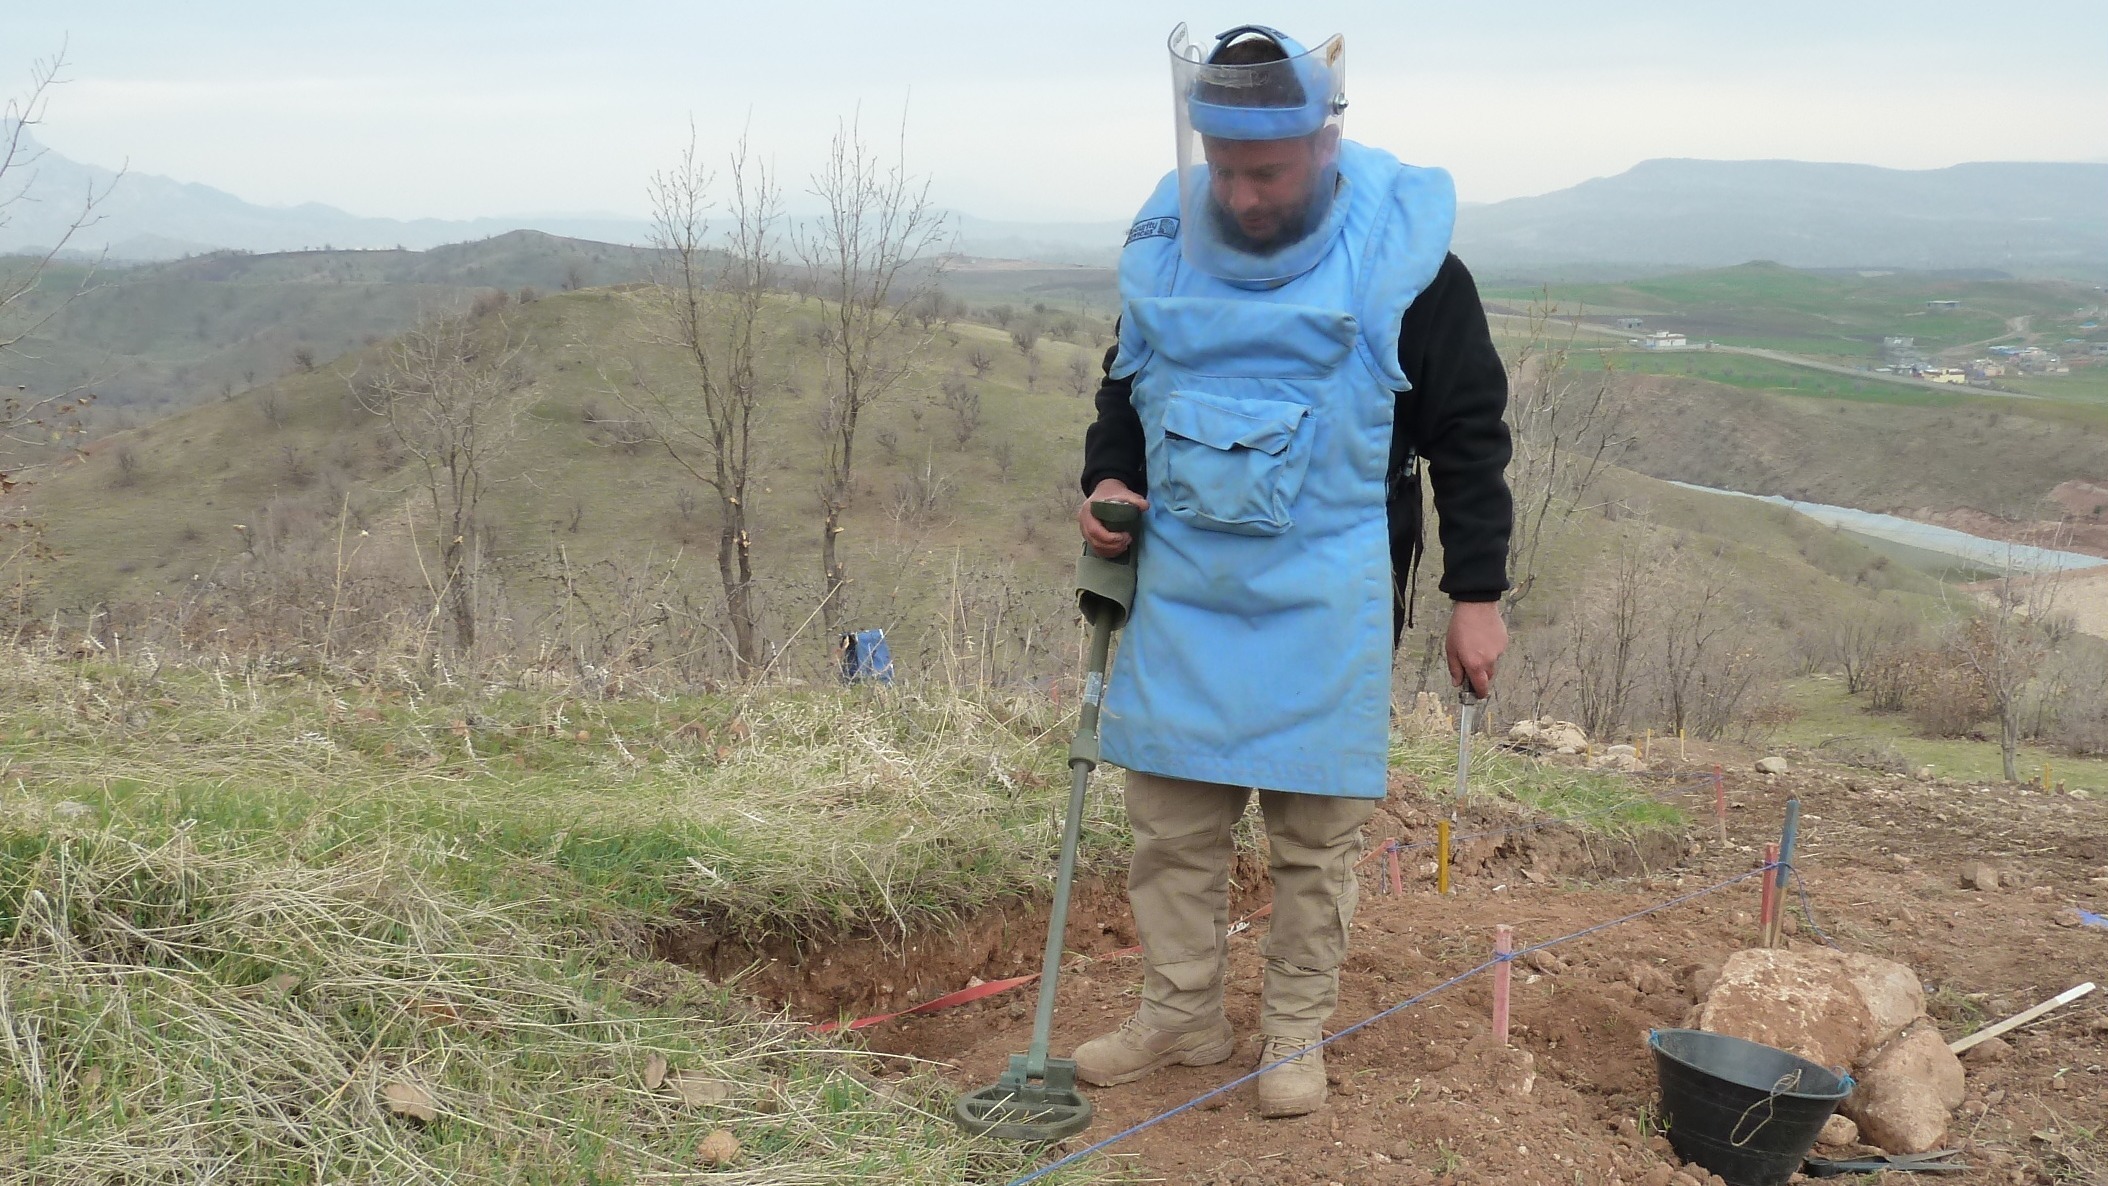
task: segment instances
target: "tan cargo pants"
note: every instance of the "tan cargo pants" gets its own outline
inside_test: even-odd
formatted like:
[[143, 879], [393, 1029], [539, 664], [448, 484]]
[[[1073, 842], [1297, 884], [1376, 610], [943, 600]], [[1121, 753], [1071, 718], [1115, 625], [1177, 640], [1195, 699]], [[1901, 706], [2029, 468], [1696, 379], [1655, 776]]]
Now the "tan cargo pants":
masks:
[[[1126, 779], [1126, 801], [1135, 841], [1129, 880], [1130, 900], [1145, 954], [1141, 1020], [1154, 1028], [1183, 1033], [1205, 1028], [1222, 1015], [1229, 917], [1228, 881], [1234, 850], [1233, 829], [1245, 810], [1251, 789], [1129, 772]], [[1265, 959], [1261, 1033], [1314, 1041], [1337, 1005], [1339, 969], [1359, 891], [1353, 866], [1361, 851], [1359, 832], [1380, 801], [1261, 790], [1257, 791], [1268, 836], [1274, 908], [1261, 951]]]

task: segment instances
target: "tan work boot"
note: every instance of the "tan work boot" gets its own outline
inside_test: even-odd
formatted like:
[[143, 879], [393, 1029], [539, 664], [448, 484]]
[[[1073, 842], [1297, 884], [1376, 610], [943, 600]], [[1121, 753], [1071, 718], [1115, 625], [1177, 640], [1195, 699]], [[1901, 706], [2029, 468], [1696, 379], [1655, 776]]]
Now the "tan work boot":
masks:
[[1144, 1024], [1137, 1014], [1112, 1033], [1085, 1042], [1073, 1053], [1079, 1079], [1097, 1086], [1112, 1086], [1132, 1082], [1160, 1069], [1173, 1065], [1204, 1066], [1222, 1062], [1235, 1052], [1235, 1038], [1226, 1018], [1205, 1029], [1184, 1033], [1161, 1030]]
[[[1266, 1118], [1282, 1118], [1305, 1115], [1322, 1107], [1328, 1088], [1322, 1049], [1312, 1051], [1260, 1076], [1257, 1082], [1260, 1115]], [[1258, 1066], [1265, 1067], [1311, 1045], [1316, 1040], [1267, 1035], [1260, 1041]]]

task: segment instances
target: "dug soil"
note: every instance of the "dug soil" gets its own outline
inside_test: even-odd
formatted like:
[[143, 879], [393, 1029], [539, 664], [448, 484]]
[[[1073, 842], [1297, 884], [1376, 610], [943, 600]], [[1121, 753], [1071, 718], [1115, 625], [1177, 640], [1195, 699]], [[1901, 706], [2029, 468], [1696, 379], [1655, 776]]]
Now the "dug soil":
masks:
[[[1488, 960], [1497, 923], [1513, 927], [1519, 945], [1546, 942], [1703, 890], [1752, 869], [1791, 795], [1802, 801], [1799, 865], [1818, 931], [1791, 917], [1790, 945], [1829, 942], [1908, 963], [1923, 979], [1932, 1012], [1950, 1039], [2088, 980], [2108, 984], [2108, 934], [2074, 909], [2108, 914], [2108, 803], [2016, 787], [1933, 783], [1811, 765], [1782, 776], [1747, 774], [1749, 756], [1727, 754], [1728, 838], [1716, 835], [1709, 788], [1694, 796], [1691, 834], [1618, 840], [1559, 826], [1463, 843], [1454, 894], [1434, 894], [1431, 853], [1411, 849], [1400, 864], [1404, 894], [1391, 895], [1385, 857], [1368, 860], [1334, 1030], [1344, 1029]], [[1526, 1183], [1663, 1185], [1675, 1161], [1648, 1123], [1656, 1107], [1647, 1031], [1684, 1024], [1710, 969], [1754, 940], [1760, 883], [1754, 877], [1616, 926], [1590, 932], [1514, 965], [1512, 1049], [1491, 1039], [1491, 975], [1479, 975], [1336, 1041], [1326, 1052], [1333, 1093], [1322, 1112], [1293, 1120], [1261, 1120], [1246, 1085], [1125, 1139], [1101, 1155], [1144, 1180], [1184, 1183]], [[1968, 1060], [1968, 1099], [1948, 1132], [1972, 1170], [1940, 1181], [2108, 1185], [2108, 991], [2017, 1031], [2002, 1058]], [[755, 985], [811, 1018], [892, 1006], [1035, 967], [1041, 937], [1026, 910], [957, 933], [842, 948], [793, 964], [780, 961]], [[859, 1031], [903, 1075], [931, 1063], [963, 1091], [990, 1084], [1030, 1039], [1031, 987], [941, 1012], [903, 1018]], [[1121, 1023], [1137, 1006], [1133, 925], [1115, 885], [1086, 892], [1071, 922], [1054, 1035], [1057, 1055]], [[1090, 1091], [1096, 1119], [1070, 1150], [1148, 1120], [1250, 1071], [1254, 1053], [1248, 1040], [1228, 1063], [1170, 1070], [1130, 1086]], [[1233, 940], [1228, 1010], [1242, 1036], [1256, 1031], [1263, 918]], [[1370, 831], [1370, 844], [1432, 841], [1434, 824], [1413, 796], [1395, 794]], [[1239, 867], [1238, 910], [1266, 902], [1264, 870], [1249, 857]], [[1961, 873], [1984, 861], [2002, 873], [1998, 890], [1962, 889]], [[1463, 834], [1513, 824], [1498, 812], [1463, 820]], [[1673, 780], [1635, 779], [1635, 793], [1661, 794]]]

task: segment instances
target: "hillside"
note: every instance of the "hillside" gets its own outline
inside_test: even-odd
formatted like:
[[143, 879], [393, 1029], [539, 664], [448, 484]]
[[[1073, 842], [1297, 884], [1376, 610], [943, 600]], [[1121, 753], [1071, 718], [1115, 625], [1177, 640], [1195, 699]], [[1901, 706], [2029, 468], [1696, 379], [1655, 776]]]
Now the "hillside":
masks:
[[640, 280], [647, 273], [649, 253], [626, 247], [517, 230], [500, 236], [424, 250], [304, 251], [269, 254], [226, 252], [134, 267], [90, 270], [77, 263], [56, 263], [19, 313], [28, 322], [61, 305], [60, 311], [0, 367], [0, 378], [41, 393], [85, 388], [94, 392], [102, 424], [128, 411], [117, 423], [139, 423], [175, 408], [254, 387], [301, 365], [322, 362], [405, 329], [425, 311], [459, 308], [494, 292], [550, 292]]
[[1894, 170], [1865, 165], [1772, 160], [1740, 161], [1657, 159], [1559, 191], [1472, 207], [1459, 214], [1457, 251], [1481, 271], [1536, 277], [1565, 266], [1615, 263], [1635, 267], [1709, 268], [1760, 259], [1801, 267], [1911, 268], [1924, 270], [1991, 269], [2022, 275], [2108, 280], [2108, 164], [1984, 162], [1931, 170]]
[[[424, 600], [427, 575], [401, 541], [432, 514], [415, 467], [344, 380], [376, 364], [381, 348], [362, 348], [349, 357], [97, 442], [84, 459], [44, 476], [27, 504], [61, 558], [47, 570], [42, 603], [72, 619], [102, 605], [118, 620], [191, 615], [240, 637], [289, 603], [330, 605], [355, 597], [378, 619]], [[918, 669], [968, 662], [991, 677], [1015, 678], [1044, 668], [1068, 642], [1075, 467], [1107, 323], [1084, 317], [1076, 342], [1041, 338], [1037, 378], [1004, 331], [956, 321], [938, 335], [898, 394], [871, 411], [861, 449], [858, 494], [846, 535], [854, 621], [888, 627], [903, 665]], [[496, 468], [479, 544], [490, 566], [492, 613], [521, 642], [591, 629], [604, 647], [639, 598], [712, 621], [715, 529], [707, 497], [663, 453], [636, 439], [635, 383], [671, 380], [671, 361], [641, 346], [640, 291], [604, 289], [560, 294], [494, 312], [525, 345], [518, 439]], [[1630, 543], [1678, 549], [1695, 538], [1732, 568], [1750, 608], [1769, 624], [1816, 617], [1884, 588], [1929, 589], [1864, 548], [1783, 511], [1675, 489], [1631, 471], [1613, 484], [1619, 504], [1646, 514], [1579, 518], [1580, 532], [1547, 559], [1545, 590], [1529, 612], [1550, 616], [1584, 596], [1602, 559]], [[817, 304], [782, 299], [769, 363], [787, 378], [764, 431], [764, 480], [750, 502], [769, 638], [815, 662], [817, 371], [808, 338]], [[948, 385], [976, 396], [971, 423], [938, 392]]]

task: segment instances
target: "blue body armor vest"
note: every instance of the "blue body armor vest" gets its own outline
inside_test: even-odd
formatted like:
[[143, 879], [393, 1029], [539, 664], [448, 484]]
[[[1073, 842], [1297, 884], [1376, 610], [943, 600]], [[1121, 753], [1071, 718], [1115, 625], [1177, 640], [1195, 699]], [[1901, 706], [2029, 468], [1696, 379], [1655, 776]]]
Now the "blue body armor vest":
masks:
[[1403, 311], [1433, 278], [1447, 254], [1456, 206], [1447, 173], [1403, 166], [1387, 152], [1342, 141], [1334, 245], [1309, 272], [1274, 288], [1235, 286], [1184, 266], [1177, 243], [1177, 178], [1168, 175], [1140, 213], [1119, 265], [1124, 316], [1111, 377], [1133, 377], [1132, 402], [1144, 430], [1149, 502], [1138, 555], [1136, 600], [1111, 674], [1101, 724], [1104, 759], [1130, 769], [1184, 779], [1334, 796], [1380, 798], [1386, 793], [1393, 583], [1386, 514], [1389, 456], [1398, 396], [1411, 386], [1396, 357]]

